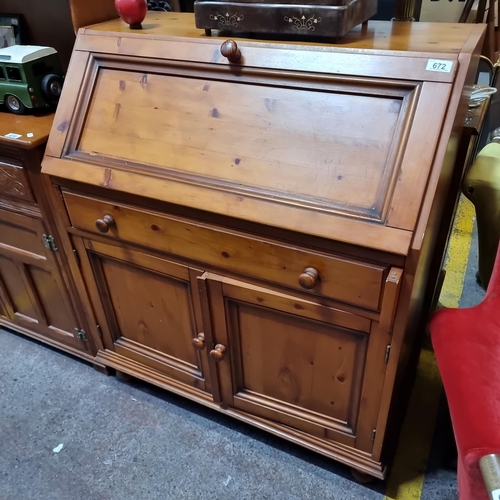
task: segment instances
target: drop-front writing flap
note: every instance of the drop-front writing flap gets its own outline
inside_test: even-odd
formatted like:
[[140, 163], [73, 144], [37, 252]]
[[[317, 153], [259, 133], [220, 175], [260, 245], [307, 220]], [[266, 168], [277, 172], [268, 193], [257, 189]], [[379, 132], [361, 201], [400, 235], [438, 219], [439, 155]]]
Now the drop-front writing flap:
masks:
[[397, 155], [405, 122], [411, 119], [410, 105], [416, 91], [378, 88], [379, 96], [370, 87], [350, 94], [348, 85], [339, 92], [335, 87], [328, 91], [306, 88], [282, 87], [235, 83], [207, 78], [153, 74], [103, 68], [99, 73], [88, 113], [75, 152], [82, 158], [100, 159], [120, 166], [125, 161], [137, 168], [181, 182], [195, 183], [231, 193], [271, 198], [276, 202], [300, 204], [314, 209], [361, 216], [378, 221], [385, 219], [384, 208], [386, 199], [396, 180], [394, 173], [399, 167]]
[[[165, 48], [166, 58], [141, 58], [125, 55], [75, 52], [68, 77], [70, 89], [64, 91], [48, 147], [43, 170], [54, 175], [248, 220], [389, 251], [405, 254], [414, 230], [437, 147], [453, 84], [438, 80], [423, 81], [401, 77], [391, 79], [359, 75], [361, 66], [372, 56], [354, 53], [349, 56], [358, 76], [349, 76], [349, 64], [345, 69], [346, 75], [300, 70], [302, 59], [309, 68], [316, 53], [291, 45], [283, 69], [246, 67], [243, 46], [241, 64], [235, 65], [220, 60], [220, 41], [213, 41], [214, 61], [199, 62], [207, 50], [206, 42], [193, 45], [180, 56]], [[275, 52], [272, 45], [247, 45], [264, 61]], [[346, 54], [329, 51], [328, 58], [333, 68]], [[384, 65], [384, 55], [378, 55], [379, 64]], [[402, 55], [388, 59], [406, 61]], [[296, 71], [289, 67], [294, 56]]]

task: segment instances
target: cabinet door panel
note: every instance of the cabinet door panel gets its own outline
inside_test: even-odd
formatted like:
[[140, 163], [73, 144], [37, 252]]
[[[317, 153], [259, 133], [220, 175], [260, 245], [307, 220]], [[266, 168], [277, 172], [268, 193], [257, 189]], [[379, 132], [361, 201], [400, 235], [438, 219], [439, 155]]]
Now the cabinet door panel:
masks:
[[371, 436], [376, 425], [380, 394], [380, 390], [372, 390], [374, 383], [382, 387], [385, 374], [384, 352], [379, 349], [381, 342], [387, 342], [387, 335], [379, 332], [377, 322], [350, 313], [207, 273], [200, 280], [203, 299], [208, 301], [204, 321], [212, 326], [211, 334], [214, 345], [220, 344], [227, 348], [221, 360], [216, 363], [221, 402], [252, 414], [273, 420], [324, 439], [338, 442], [370, 452], [372, 447]]
[[32, 295], [29, 291], [23, 271], [24, 264], [17, 264], [13, 261], [0, 254], [0, 272], [6, 295], [8, 296], [14, 317], [17, 315], [21, 316], [28, 320], [38, 322], [38, 313], [35, 305], [32, 300]]
[[74, 332], [77, 324], [72, 310], [67, 305], [59, 284], [51, 271], [35, 264], [12, 261], [0, 254], [0, 271], [1, 281], [0, 285], [4, 288], [3, 292], [4, 300], [10, 307], [11, 313], [5, 316], [10, 322], [23, 327], [34, 330], [48, 337], [84, 351], [88, 350], [86, 343], [76, 338]]
[[24, 216], [4, 211], [0, 211], [0, 252], [2, 248], [13, 251], [21, 251], [45, 259], [45, 251], [41, 236], [45, 232], [41, 221]]
[[64, 303], [64, 299], [57, 283], [52, 274], [46, 270], [35, 266], [28, 266], [27, 271], [30, 280], [34, 288], [37, 292], [37, 297], [38, 305], [45, 317], [49, 326], [67, 334], [71, 332], [71, 338], [75, 327], [75, 320], [72, 315], [67, 313]]
[[160, 372], [176, 380], [203, 390], [209, 390], [205, 375], [207, 366], [206, 353], [197, 351], [191, 341], [201, 332], [199, 299], [192, 291], [192, 286], [201, 273], [185, 266], [141, 253], [126, 247], [117, 247], [89, 240], [84, 240], [91, 267], [83, 266], [86, 278], [92, 289], [97, 313], [104, 331], [106, 348]]
[[[6, 286], [2, 278], [2, 272], [0, 269], [0, 318], [6, 320], [12, 320], [13, 316], [13, 310], [12, 305], [10, 299], [7, 294], [6, 290]], [[2, 264], [2, 260], [0, 255], [0, 268]]]
[[8, 307], [6, 304], [5, 298], [2, 292], [1, 287], [2, 289], [2, 285], [0, 282], [0, 318], [7, 319], [11, 319], [11, 317], [9, 313]]
[[82, 351], [89, 351], [89, 344], [75, 337], [75, 329], [79, 326], [60, 273], [58, 264], [52, 252], [45, 248], [41, 238], [47, 231], [42, 221], [22, 215], [0, 210], [0, 289], [0, 310], [4, 309], [3, 318], [13, 324], [28, 329]]
[[318, 321], [295, 317], [281, 311], [248, 305], [228, 300], [227, 305], [230, 318], [230, 332], [239, 332], [240, 354], [238, 379], [238, 390], [242, 389], [287, 403], [309, 411], [328, 416], [352, 428], [354, 424], [358, 406], [351, 401], [359, 401], [359, 388], [367, 344], [367, 334], [347, 331]]
[[118, 325], [123, 337], [183, 361], [195, 367], [197, 363], [196, 352], [190, 342], [196, 329], [192, 312], [189, 286], [189, 282], [183, 281], [133, 266], [129, 264], [112, 260], [106, 259], [101, 261], [102, 268]]

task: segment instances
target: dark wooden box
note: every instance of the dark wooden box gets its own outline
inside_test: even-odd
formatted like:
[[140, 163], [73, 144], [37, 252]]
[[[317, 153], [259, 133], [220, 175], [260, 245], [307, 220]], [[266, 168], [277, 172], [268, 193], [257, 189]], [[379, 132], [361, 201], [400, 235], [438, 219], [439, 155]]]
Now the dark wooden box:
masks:
[[307, 5], [301, 0], [276, 0], [272, 3], [252, 0], [197, 0], [194, 4], [195, 21], [196, 27], [207, 30], [207, 34], [212, 30], [229, 30], [235, 32], [302, 35], [321, 37], [340, 37], [345, 35], [354, 27], [366, 21], [376, 14], [377, 8], [377, 0], [315, 0], [315, 4]]

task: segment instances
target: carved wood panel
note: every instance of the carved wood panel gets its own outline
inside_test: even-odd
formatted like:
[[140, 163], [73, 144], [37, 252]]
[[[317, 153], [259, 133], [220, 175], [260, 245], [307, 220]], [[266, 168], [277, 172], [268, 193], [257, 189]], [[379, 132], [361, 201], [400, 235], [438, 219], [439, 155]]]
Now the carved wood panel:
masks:
[[35, 201], [35, 200], [30, 187], [28, 178], [22, 166], [13, 165], [2, 162], [0, 162], [0, 196], [6, 196], [23, 199], [29, 201]]

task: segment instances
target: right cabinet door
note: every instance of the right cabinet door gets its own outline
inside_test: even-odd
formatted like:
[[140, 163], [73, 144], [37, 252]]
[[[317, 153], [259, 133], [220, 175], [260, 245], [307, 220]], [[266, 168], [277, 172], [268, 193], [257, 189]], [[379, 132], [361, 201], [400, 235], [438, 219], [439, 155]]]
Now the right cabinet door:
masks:
[[329, 441], [339, 442], [371, 453], [386, 368], [386, 354], [391, 337], [389, 329], [380, 327], [383, 322], [316, 303], [211, 274], [206, 273], [198, 279], [204, 312], [204, 326], [213, 369], [219, 383], [213, 394], [222, 403]]

